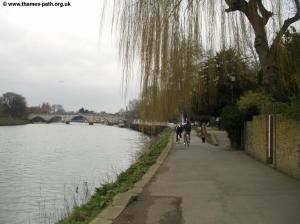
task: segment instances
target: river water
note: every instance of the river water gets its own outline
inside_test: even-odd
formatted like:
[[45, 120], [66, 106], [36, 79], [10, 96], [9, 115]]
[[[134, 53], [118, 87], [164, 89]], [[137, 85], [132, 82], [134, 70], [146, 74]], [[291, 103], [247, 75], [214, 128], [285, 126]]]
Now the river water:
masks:
[[119, 172], [127, 169], [133, 161], [138, 152], [143, 149], [149, 138], [137, 132], [126, 129], [98, 124], [91, 126], [87, 124], [73, 124], [69, 125], [59, 123], [55, 124], [33, 124], [22, 126], [0, 127], [0, 224], [27, 224], [53, 223], [69, 211], [74, 204], [79, 204], [85, 201], [95, 188], [105, 182], [114, 180]]

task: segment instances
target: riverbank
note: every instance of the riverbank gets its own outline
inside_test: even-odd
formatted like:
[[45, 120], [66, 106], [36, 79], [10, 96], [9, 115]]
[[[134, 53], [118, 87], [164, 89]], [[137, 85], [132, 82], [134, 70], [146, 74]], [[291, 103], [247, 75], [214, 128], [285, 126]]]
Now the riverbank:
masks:
[[159, 126], [161, 125], [153, 126], [147, 125], [133, 124], [129, 124], [129, 126], [128, 127], [133, 130], [138, 131], [150, 136], [155, 136], [162, 132], [165, 128], [166, 130], [166, 126]]
[[109, 183], [103, 184], [100, 188], [96, 188], [96, 192], [90, 199], [87, 203], [79, 207], [75, 207], [72, 213], [66, 218], [58, 222], [58, 224], [86, 224], [90, 222], [106, 207], [111, 204], [113, 199], [117, 194], [128, 191], [133, 187], [135, 183], [139, 181], [151, 166], [154, 164], [161, 153], [166, 147], [169, 142], [172, 131], [173, 130], [167, 129], [154, 139], [149, 149], [144, 151], [139, 157], [136, 162], [132, 165], [125, 171], [120, 174], [117, 179], [114, 183]]
[[30, 123], [28, 120], [18, 118], [6, 117], [0, 117], [0, 126], [8, 126], [23, 125]]

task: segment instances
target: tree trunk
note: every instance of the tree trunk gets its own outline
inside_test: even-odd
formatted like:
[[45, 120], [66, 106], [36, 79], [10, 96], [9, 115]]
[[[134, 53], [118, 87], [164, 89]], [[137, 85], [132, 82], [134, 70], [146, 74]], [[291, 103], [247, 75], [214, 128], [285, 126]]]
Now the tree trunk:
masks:
[[255, 43], [254, 43], [256, 51], [259, 57], [261, 67], [263, 74], [262, 80], [262, 84], [265, 90], [269, 93], [273, 95], [276, 94], [280, 86], [279, 79], [278, 69], [276, 67], [276, 55], [275, 50], [271, 50], [269, 46], [268, 45], [266, 32], [263, 24], [259, 20], [255, 22], [253, 18], [251, 23], [254, 29], [255, 35]]
[[261, 61], [261, 68], [263, 73], [262, 82], [263, 86], [266, 91], [267, 92], [274, 96], [276, 96], [280, 90], [281, 86], [279, 78], [278, 70], [276, 64], [276, 58], [275, 54], [269, 51], [268, 51], [266, 55], [264, 55], [264, 59], [262, 60]]
[[285, 32], [291, 24], [299, 20], [300, 20], [300, 4], [299, 0], [294, 0], [296, 10], [296, 14], [292, 17], [285, 20], [282, 26], [276, 36], [270, 48], [268, 44], [268, 40], [265, 28], [269, 20], [273, 15], [273, 13], [267, 10], [261, 0], [225, 0], [229, 8], [225, 10], [228, 12], [239, 11], [245, 14], [248, 19], [254, 30], [255, 36], [255, 47], [257, 54], [258, 54], [263, 75], [262, 83], [265, 91], [273, 95], [274, 97], [279, 96], [284, 96], [283, 86], [281, 84], [282, 75], [279, 72], [276, 65], [277, 48], [280, 43], [281, 39]]

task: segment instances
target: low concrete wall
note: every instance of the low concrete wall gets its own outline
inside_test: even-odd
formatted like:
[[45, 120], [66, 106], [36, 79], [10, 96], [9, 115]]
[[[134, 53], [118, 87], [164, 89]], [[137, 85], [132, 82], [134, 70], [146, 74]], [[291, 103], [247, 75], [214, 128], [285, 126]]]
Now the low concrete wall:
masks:
[[298, 179], [300, 179], [300, 124], [294, 121], [287, 119], [282, 116], [278, 115], [273, 115], [273, 126], [270, 135], [272, 139], [273, 158], [269, 162], [267, 157], [268, 151], [268, 117], [264, 115], [254, 117], [253, 121], [247, 123], [245, 129], [245, 139], [244, 144], [245, 150], [248, 154], [257, 159], [263, 162], [267, 162], [272, 163], [273, 167], [285, 173]]

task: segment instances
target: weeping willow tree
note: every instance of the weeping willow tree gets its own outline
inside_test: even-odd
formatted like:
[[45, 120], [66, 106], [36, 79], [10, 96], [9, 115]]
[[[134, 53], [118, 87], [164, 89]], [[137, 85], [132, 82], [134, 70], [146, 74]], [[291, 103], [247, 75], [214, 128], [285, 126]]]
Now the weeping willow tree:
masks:
[[[124, 68], [125, 79], [128, 83], [136, 59], [138, 58], [141, 76], [141, 112], [143, 117], [149, 119], [164, 120], [190, 109], [192, 100], [192, 93], [195, 86], [194, 81], [198, 74], [197, 65], [203, 54], [208, 52], [212, 53], [218, 50], [232, 47], [238, 49], [241, 55], [252, 55], [259, 65], [263, 75], [262, 81], [263, 89], [272, 94], [277, 92], [282, 80], [280, 69], [284, 66], [278, 66], [281, 62], [281, 43], [282, 37], [290, 25], [300, 20], [300, 5], [299, 0], [223, 0], [216, 1], [210, 0], [115, 0], [113, 4], [113, 25], [120, 35], [119, 49]], [[213, 69], [210, 74], [215, 75]]]

